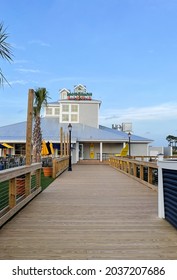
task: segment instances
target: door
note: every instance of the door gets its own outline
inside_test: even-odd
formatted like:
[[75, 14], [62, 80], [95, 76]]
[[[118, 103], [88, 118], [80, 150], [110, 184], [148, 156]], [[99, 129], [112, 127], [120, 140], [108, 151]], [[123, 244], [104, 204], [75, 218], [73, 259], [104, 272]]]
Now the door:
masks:
[[79, 144], [79, 160], [83, 160], [83, 144]]

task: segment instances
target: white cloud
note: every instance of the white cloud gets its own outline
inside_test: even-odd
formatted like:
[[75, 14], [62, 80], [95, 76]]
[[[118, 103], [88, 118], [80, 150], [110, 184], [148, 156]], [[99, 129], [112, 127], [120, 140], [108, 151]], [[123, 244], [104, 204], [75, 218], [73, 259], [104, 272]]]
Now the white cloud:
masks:
[[31, 44], [35, 44], [43, 47], [50, 47], [50, 44], [47, 43], [40, 40], [32, 40], [27, 43]]
[[21, 72], [32, 73], [40, 73], [40, 70], [36, 69], [31, 69], [21, 68], [17, 68], [16, 70]]
[[25, 85], [29, 82], [28, 81], [22, 80], [13, 80], [15, 81], [10, 81], [9, 84], [12, 85], [16, 84]]
[[145, 121], [156, 120], [171, 120], [175, 118], [177, 119], [177, 103], [163, 103], [165, 104], [160, 104], [155, 106], [143, 107], [140, 108], [136, 107], [129, 108], [125, 109], [113, 109], [105, 110], [102, 114], [100, 118], [104, 121], [109, 121], [109, 120], [118, 122], [131, 121], [131, 122], [136, 121], [142, 121], [147, 120]]
[[25, 50], [25, 47], [21, 45], [17, 45], [16, 43], [13, 43], [11, 44], [12, 48], [19, 50]]
[[22, 60], [24, 59], [20, 60], [14, 60], [13, 63], [15, 64], [19, 64], [28, 63], [30, 61], [26, 60]]

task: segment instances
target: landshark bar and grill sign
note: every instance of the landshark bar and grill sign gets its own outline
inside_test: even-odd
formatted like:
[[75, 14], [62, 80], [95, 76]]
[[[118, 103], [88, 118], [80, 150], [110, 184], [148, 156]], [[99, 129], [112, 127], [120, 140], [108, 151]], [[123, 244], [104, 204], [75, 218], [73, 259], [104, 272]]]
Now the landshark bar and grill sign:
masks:
[[67, 97], [68, 99], [79, 100], [91, 100], [92, 98], [92, 93], [77, 92], [73, 92], [75, 93], [67, 93]]

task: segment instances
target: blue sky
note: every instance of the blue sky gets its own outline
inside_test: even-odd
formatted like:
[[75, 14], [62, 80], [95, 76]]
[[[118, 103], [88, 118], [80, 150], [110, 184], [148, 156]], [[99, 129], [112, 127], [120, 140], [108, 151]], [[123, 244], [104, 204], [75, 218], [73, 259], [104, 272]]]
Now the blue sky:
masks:
[[9, 63], [0, 59], [0, 67], [11, 85], [11, 88], [7, 85], [0, 89], [0, 126], [26, 120], [28, 88], [46, 87], [53, 102], [59, 99], [58, 90], [64, 87], [73, 90], [73, 86], [80, 83], [86, 85], [88, 92], [93, 92], [93, 98], [102, 100], [100, 112], [100, 124], [110, 126], [114, 123], [132, 122], [134, 134], [154, 139], [153, 145], [167, 145], [166, 136], [170, 134], [177, 135], [177, 9], [177, 0], [67, 0], [7, 0], [1, 2], [0, 21], [3, 21], [9, 35], [8, 42], [12, 45], [13, 63]]

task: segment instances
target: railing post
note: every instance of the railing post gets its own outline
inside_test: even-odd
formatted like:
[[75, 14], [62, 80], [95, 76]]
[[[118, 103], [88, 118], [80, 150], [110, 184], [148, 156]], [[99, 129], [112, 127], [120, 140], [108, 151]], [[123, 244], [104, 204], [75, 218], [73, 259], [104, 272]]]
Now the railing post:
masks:
[[36, 188], [39, 188], [41, 185], [41, 169], [37, 169], [36, 172]]
[[140, 179], [143, 180], [144, 180], [144, 169], [143, 165], [140, 165]]
[[52, 178], [54, 178], [55, 180], [56, 176], [57, 170], [56, 172], [57, 168], [57, 163], [56, 159], [53, 159], [52, 166], [53, 164]]
[[152, 184], [152, 174], [153, 176], [152, 168], [150, 167], [148, 167], [148, 183]]
[[25, 176], [25, 196], [28, 196], [31, 192], [31, 173], [27, 173]]
[[133, 163], [133, 174], [136, 178], [137, 176], [137, 167], [136, 163]]
[[16, 203], [16, 178], [12, 178], [14, 179], [10, 179], [9, 182], [9, 205], [10, 209], [14, 207], [15, 207]]

